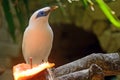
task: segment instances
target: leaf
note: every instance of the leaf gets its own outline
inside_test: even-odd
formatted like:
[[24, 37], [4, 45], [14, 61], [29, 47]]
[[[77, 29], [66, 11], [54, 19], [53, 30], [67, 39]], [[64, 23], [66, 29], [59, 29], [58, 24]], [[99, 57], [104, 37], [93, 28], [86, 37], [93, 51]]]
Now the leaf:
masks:
[[88, 6], [88, 0], [80, 0], [85, 8], [89, 7]]
[[24, 2], [27, 13], [28, 17], [27, 15], [28, 19], [30, 17], [30, 13], [29, 10], [30, 12], [29, 7], [29, 1], [27, 0], [23, 0], [23, 2]]
[[16, 40], [15, 35], [15, 27], [12, 14], [10, 9], [10, 5], [8, 0], [2, 0], [3, 12], [4, 10], [5, 17], [7, 21], [8, 25], [9, 32], [15, 43]]
[[103, 0], [96, 0], [96, 1], [98, 4], [100, 8], [109, 20], [112, 24], [119, 28], [120, 28], [120, 21], [113, 13], [112, 15], [112, 11], [108, 6]]
[[[12, 0], [12, 2], [14, 5], [13, 9], [14, 8], [15, 9], [18, 20], [20, 24], [20, 31], [23, 33], [25, 29], [25, 20], [23, 16], [23, 15], [20, 4], [22, 2], [17, 0]], [[22, 6], [22, 8], [23, 8], [23, 7]]]

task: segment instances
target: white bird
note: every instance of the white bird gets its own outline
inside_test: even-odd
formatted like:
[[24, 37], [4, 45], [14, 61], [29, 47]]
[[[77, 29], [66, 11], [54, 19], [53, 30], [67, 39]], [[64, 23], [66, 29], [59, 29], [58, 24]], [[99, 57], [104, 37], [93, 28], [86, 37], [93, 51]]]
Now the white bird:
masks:
[[32, 58], [32, 63], [35, 64], [39, 65], [43, 60], [44, 62], [48, 61], [48, 57], [50, 53], [52, 47], [53, 39], [53, 32], [48, 22], [49, 15], [51, 11], [55, 10], [57, 7], [58, 6], [53, 6], [51, 7], [45, 7], [36, 11], [37, 12], [34, 12], [29, 21], [29, 24], [24, 33], [23, 38], [22, 49], [24, 58], [26, 62], [26, 63], [30, 63], [29, 60], [31, 56]]

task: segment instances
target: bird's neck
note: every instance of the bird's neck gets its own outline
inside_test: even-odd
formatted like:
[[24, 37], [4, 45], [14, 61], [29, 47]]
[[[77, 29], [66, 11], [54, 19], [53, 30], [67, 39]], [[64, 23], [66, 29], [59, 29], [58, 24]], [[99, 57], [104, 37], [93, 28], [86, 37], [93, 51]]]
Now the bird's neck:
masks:
[[49, 26], [49, 22], [47, 21], [37, 21], [39, 22], [34, 22], [29, 24], [29, 26], [33, 27], [37, 27], [42, 29], [43, 28]]

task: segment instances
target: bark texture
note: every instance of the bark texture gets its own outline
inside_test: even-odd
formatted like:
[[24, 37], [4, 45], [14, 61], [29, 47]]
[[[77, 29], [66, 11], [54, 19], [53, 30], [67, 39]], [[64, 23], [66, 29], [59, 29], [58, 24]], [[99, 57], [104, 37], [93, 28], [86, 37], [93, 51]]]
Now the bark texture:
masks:
[[[45, 71], [40, 72], [37, 74], [29, 78], [29, 77], [26, 79], [24, 80], [104, 80], [104, 76], [116, 75], [120, 75], [120, 57], [118, 53], [107, 54], [103, 54], [99, 53], [101, 54], [92, 54], [87, 56], [83, 58], [72, 62], [61, 66], [57, 68], [53, 69], [43, 70]], [[45, 77], [47, 76], [48, 78]], [[53, 77], [51, 78], [48, 77]]]

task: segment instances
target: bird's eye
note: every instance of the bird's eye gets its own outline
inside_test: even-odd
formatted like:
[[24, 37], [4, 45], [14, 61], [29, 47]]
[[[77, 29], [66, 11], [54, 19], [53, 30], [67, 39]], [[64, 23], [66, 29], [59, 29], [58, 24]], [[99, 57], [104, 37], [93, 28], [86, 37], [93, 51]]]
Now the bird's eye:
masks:
[[46, 16], [46, 13], [44, 11], [40, 11], [40, 13], [39, 11], [36, 17], [37, 17], [37, 18], [42, 16]]
[[43, 11], [39, 12], [41, 14], [39, 15], [45, 16], [45, 12]]

